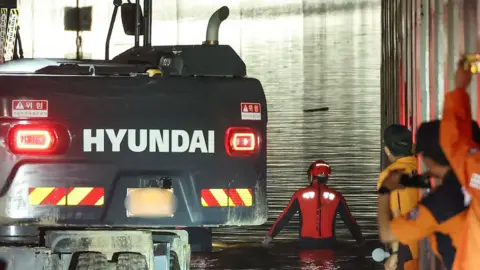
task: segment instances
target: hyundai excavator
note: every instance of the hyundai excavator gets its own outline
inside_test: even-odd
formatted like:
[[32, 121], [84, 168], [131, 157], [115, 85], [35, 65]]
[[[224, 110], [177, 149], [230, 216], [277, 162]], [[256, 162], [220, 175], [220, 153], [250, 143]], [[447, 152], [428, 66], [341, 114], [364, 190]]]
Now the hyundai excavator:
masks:
[[[145, 0], [142, 8], [139, 2], [133, 3], [116, 0], [107, 39], [105, 60], [27, 59], [22, 57], [17, 25], [19, 13], [16, 9], [1, 9], [0, 18], [1, 53], [0, 76], [0, 122], [0, 259], [4, 269], [126, 269], [130, 270], [161, 269], [189, 269], [190, 257], [187, 228], [262, 225], [267, 218], [266, 181], [266, 134], [267, 116], [266, 99], [261, 83], [256, 79], [247, 77], [245, 63], [230, 46], [218, 44], [219, 25], [229, 16], [229, 7], [222, 7], [213, 13], [208, 23], [205, 43], [196, 45], [152, 46], [151, 41], [152, 27], [152, 0]], [[135, 37], [133, 47], [109, 60], [109, 42], [119, 8], [125, 33]], [[143, 46], [139, 44], [139, 36], [143, 36]]]

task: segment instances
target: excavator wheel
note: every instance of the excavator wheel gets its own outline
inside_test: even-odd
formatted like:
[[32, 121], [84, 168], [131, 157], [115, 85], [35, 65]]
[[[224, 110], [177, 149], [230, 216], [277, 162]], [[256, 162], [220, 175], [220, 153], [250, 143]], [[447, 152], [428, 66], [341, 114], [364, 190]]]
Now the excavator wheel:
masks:
[[145, 256], [142, 255], [137, 253], [120, 253], [119, 255], [118, 253], [117, 264], [117, 270], [148, 270], [147, 262], [146, 261]]
[[106, 257], [104, 254], [97, 252], [88, 252], [84, 253], [80, 253], [78, 256], [77, 262], [74, 269], [77, 270], [107, 270], [107, 266], [108, 262]]

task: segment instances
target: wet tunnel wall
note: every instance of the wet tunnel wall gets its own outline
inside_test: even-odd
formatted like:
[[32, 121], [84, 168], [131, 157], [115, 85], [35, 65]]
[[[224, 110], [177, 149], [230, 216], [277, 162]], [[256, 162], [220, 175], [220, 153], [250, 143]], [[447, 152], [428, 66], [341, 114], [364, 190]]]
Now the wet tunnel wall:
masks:
[[[229, 44], [238, 52], [247, 64], [248, 74], [261, 80], [266, 92], [270, 120], [268, 128], [268, 180], [269, 220], [265, 225], [251, 228], [221, 228], [213, 230], [216, 241], [258, 241], [264, 236], [295, 190], [307, 184], [306, 170], [310, 162], [317, 159], [324, 159], [331, 164], [333, 173], [330, 185], [343, 193], [353, 214], [366, 234], [376, 235], [376, 202], [375, 187], [380, 167], [380, 79], [381, 47], [380, 0], [371, 1], [353, 0], [306, 0], [270, 1], [265, 0], [197, 1], [172, 1], [154, 2], [153, 44], [200, 44], [204, 39], [206, 25], [210, 13], [222, 5], [230, 6], [230, 17], [222, 26], [220, 32], [220, 43]], [[21, 33], [26, 57], [74, 57], [76, 52], [75, 33], [63, 31], [63, 6], [76, 4], [74, 0], [19, 0]], [[93, 31], [82, 33], [82, 50], [85, 58], [104, 58], [104, 42], [112, 9], [111, 1], [81, 0], [81, 5], [93, 5]], [[133, 39], [124, 35], [119, 18], [113, 33], [111, 55], [115, 55], [133, 45]], [[298, 218], [294, 217], [289, 226], [279, 235], [277, 239], [296, 239]], [[330, 106], [329, 112], [304, 113], [303, 109]], [[346, 239], [352, 239], [339, 220], [337, 234]]]
[[[475, 0], [388, 0], [382, 2], [382, 65], [381, 70], [382, 128], [391, 123], [400, 123], [408, 125], [414, 132], [421, 122], [441, 118], [443, 102], [445, 92], [454, 89], [453, 74], [456, 68], [456, 63], [461, 53], [476, 53], [480, 52], [478, 31], [480, 23], [478, 15], [480, 8], [479, 2]], [[422, 269], [441, 269], [440, 263], [436, 262], [427, 241], [422, 241], [421, 250], [421, 261]], [[479, 80], [478, 76], [473, 78], [468, 91], [470, 95], [472, 108], [472, 115], [475, 119], [480, 120], [478, 106]], [[422, 192], [426, 195], [427, 191]]]

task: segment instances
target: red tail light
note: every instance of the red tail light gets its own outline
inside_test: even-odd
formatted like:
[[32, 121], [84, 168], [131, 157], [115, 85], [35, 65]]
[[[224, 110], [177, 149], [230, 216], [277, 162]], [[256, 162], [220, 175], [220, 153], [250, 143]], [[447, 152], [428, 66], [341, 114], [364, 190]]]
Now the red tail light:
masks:
[[48, 154], [57, 153], [62, 148], [62, 144], [59, 143], [59, 137], [64, 137], [65, 131], [60, 129], [53, 125], [52, 126], [44, 125], [17, 125], [10, 129], [8, 140], [8, 144], [11, 151], [17, 154]]
[[233, 156], [246, 156], [254, 154], [258, 151], [260, 142], [260, 138], [257, 133], [252, 128], [244, 127], [232, 127], [227, 129], [226, 133], [225, 144], [226, 150], [228, 155]]

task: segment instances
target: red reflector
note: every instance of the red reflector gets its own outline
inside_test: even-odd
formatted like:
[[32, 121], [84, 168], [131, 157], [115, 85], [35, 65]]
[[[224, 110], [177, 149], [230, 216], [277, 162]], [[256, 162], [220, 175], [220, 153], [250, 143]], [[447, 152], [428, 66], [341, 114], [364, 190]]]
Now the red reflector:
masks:
[[57, 143], [57, 138], [56, 133], [54, 128], [44, 126], [18, 125], [13, 127], [10, 131], [9, 136], [9, 146], [11, 151], [15, 153], [26, 153], [24, 154], [33, 153], [37, 154], [42, 153], [50, 153], [54, 148]]
[[226, 130], [225, 146], [227, 153], [231, 156], [241, 156], [250, 155], [258, 151], [260, 139], [256, 132], [252, 129], [247, 127], [232, 127]]

